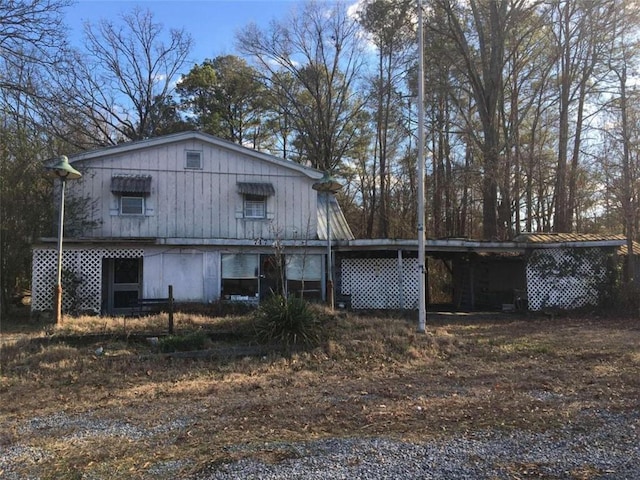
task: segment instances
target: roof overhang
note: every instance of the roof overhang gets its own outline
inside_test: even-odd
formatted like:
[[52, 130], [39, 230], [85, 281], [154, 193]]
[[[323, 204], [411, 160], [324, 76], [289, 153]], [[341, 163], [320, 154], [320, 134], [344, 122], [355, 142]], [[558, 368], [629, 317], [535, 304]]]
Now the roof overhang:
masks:
[[[425, 241], [425, 252], [430, 253], [446, 252], [491, 253], [524, 253], [531, 250], [561, 248], [585, 248], [604, 247], [617, 248], [624, 244], [623, 240], [618, 239], [577, 242], [561, 242], [539, 243], [504, 241], [488, 241], [461, 239], [431, 239]], [[391, 249], [413, 251], [418, 251], [418, 239], [356, 239], [348, 241], [339, 242], [339, 249], [345, 251], [370, 250], [387, 250]]]

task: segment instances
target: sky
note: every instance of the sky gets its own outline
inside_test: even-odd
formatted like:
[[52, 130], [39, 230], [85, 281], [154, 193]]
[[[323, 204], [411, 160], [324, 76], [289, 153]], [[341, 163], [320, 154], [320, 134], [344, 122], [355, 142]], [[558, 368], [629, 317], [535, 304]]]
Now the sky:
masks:
[[100, 19], [117, 20], [122, 13], [130, 13], [136, 5], [148, 9], [153, 13], [155, 22], [162, 24], [167, 31], [171, 28], [185, 28], [191, 35], [194, 41], [194, 46], [189, 63], [201, 63], [207, 58], [214, 58], [220, 55], [237, 53], [235, 46], [235, 33], [252, 22], [264, 27], [273, 19], [284, 20], [289, 12], [303, 2], [299, 0], [140, 0], [136, 1], [124, 0], [76, 0], [75, 4], [68, 8], [65, 20], [72, 42], [76, 47], [81, 45], [83, 22], [97, 23]]

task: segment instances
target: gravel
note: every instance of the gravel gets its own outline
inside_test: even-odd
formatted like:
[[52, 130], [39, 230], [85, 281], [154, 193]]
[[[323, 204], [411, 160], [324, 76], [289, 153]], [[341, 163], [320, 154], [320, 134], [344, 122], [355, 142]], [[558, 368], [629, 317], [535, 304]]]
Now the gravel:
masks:
[[[418, 443], [409, 443], [380, 438], [327, 439], [319, 441], [295, 443], [273, 442], [256, 445], [231, 445], [227, 447], [229, 453], [246, 455], [246, 459], [222, 464], [218, 463], [192, 476], [189, 480], [256, 479], [417, 479], [522, 479], [533, 478], [556, 479], [640, 479], [640, 412], [622, 413], [587, 409], [571, 424], [541, 433], [534, 433], [521, 430], [486, 430], [464, 436]], [[61, 438], [75, 441], [102, 436], [120, 437], [136, 441], [164, 432], [188, 429], [190, 422], [186, 418], [148, 428], [122, 421], [98, 419], [91, 413], [75, 416], [60, 413], [46, 418], [36, 418], [15, 427], [17, 434], [60, 434]], [[0, 446], [0, 478], [9, 480], [22, 479], [16, 472], [24, 463], [37, 464], [52, 457], [50, 452], [17, 442], [7, 446]], [[151, 463], [145, 478], [178, 478], [176, 473], [189, 464], [188, 459]], [[269, 463], [254, 459], [262, 452], [277, 452], [281, 462]]]
[[542, 433], [533, 433], [522, 431], [487, 431], [463, 437], [417, 444], [394, 441], [380, 438], [328, 440], [291, 445], [283, 444], [264, 444], [264, 450], [279, 450], [287, 453], [289, 458], [274, 464], [248, 459], [213, 467], [194, 476], [192, 480], [255, 479], [418, 479], [504, 479], [527, 478], [564, 479], [591, 478], [625, 480], [640, 479], [640, 414], [614, 414], [607, 412], [586, 412], [583, 419], [591, 426], [588, 430], [578, 424]]

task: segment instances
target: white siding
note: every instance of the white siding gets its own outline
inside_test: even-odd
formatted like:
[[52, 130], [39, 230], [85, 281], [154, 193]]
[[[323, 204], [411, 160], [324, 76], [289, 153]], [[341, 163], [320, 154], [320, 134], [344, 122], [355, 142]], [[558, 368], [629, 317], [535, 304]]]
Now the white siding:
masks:
[[[74, 163], [85, 174], [81, 180], [68, 183], [69, 195], [79, 195], [97, 200], [93, 218], [99, 222], [99, 227], [84, 233], [84, 237], [103, 238], [226, 238], [232, 239], [313, 238], [304, 234], [316, 231], [316, 192], [311, 188], [314, 180], [303, 173], [272, 162], [194, 139], [144, 148], [114, 155]], [[150, 195], [146, 199], [146, 214], [142, 217], [125, 217], [118, 214], [118, 196], [110, 191], [111, 177], [117, 174], [152, 175]], [[237, 191], [237, 182], [269, 182], [274, 185], [275, 195], [267, 199], [268, 220], [246, 220], [241, 218], [242, 196]], [[185, 168], [186, 150], [202, 151], [203, 170], [189, 170]]]

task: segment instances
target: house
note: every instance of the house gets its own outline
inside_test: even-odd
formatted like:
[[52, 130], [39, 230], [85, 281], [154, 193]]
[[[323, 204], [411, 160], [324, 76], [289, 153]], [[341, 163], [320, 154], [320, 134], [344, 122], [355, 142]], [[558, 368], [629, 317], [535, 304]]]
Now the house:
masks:
[[[67, 198], [86, 199], [90, 206], [87, 210], [92, 227], [64, 237], [63, 276], [65, 310], [88, 311], [113, 315], [129, 313], [140, 298], [161, 298], [167, 296], [168, 286], [172, 285], [175, 301], [207, 303], [223, 300], [257, 303], [271, 292], [283, 287], [291, 294], [320, 299], [326, 295], [327, 247], [326, 227], [328, 214], [334, 241], [347, 241], [354, 238], [334, 196], [314, 190], [313, 185], [323, 177], [322, 172], [198, 132], [184, 132], [85, 152], [69, 157], [70, 163], [83, 174], [81, 179], [67, 183]], [[51, 310], [57, 263], [56, 238], [45, 238], [33, 247], [32, 311]]]

